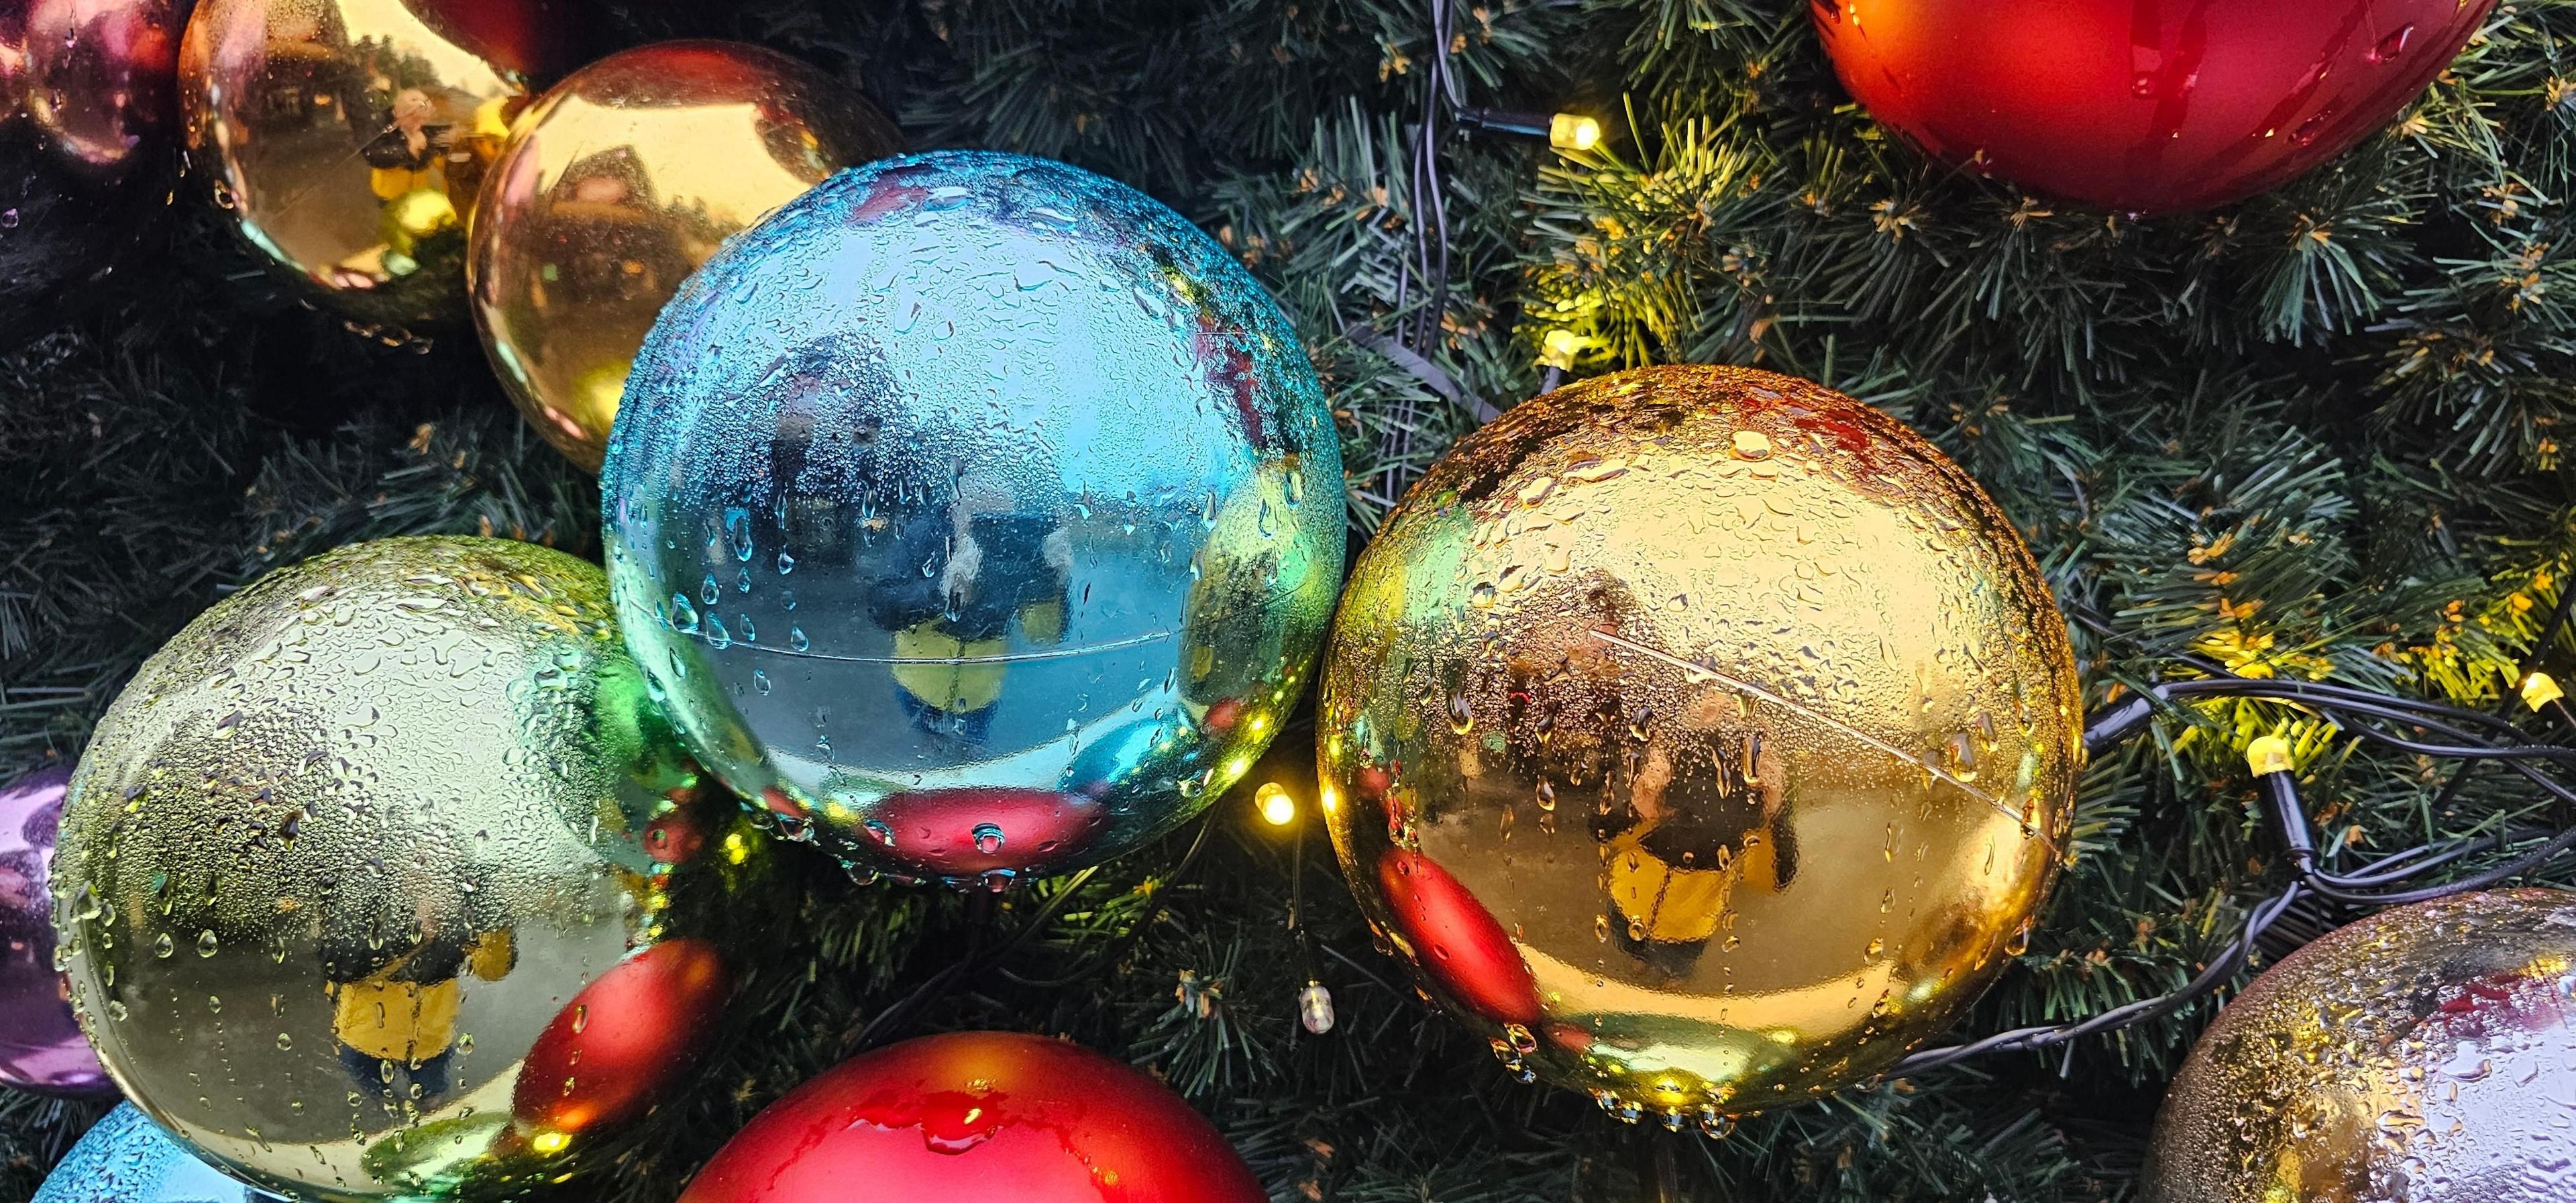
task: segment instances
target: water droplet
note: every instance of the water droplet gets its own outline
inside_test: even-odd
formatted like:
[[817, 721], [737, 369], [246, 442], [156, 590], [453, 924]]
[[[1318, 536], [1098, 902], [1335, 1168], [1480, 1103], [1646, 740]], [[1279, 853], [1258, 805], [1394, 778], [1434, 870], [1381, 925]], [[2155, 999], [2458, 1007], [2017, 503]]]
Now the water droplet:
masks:
[[1763, 432], [1751, 430], [1738, 430], [1732, 435], [1732, 451], [1737, 458], [1749, 461], [1767, 460], [1774, 453], [1771, 441]]
[[196, 951], [201, 958], [212, 957], [218, 951], [218, 937], [210, 928], [202, 931], [195, 943]]
[[782, 550], [777, 557], [777, 570], [781, 576], [791, 574], [797, 562], [793, 556]]
[[1004, 833], [998, 825], [990, 823], [976, 825], [972, 832], [973, 843], [978, 852], [988, 855], [997, 854], [1004, 845]]
[[1455, 734], [1462, 736], [1467, 735], [1473, 729], [1475, 721], [1474, 709], [1470, 700], [1463, 692], [1452, 696], [1449, 703], [1450, 726]]
[[671, 597], [666, 618], [673, 630], [684, 633], [696, 633], [699, 626], [699, 613], [684, 595], [676, 592]]
[[755, 669], [752, 679], [753, 687], [756, 693], [765, 696], [772, 692], [773, 685], [765, 670]]
[[800, 626], [791, 626], [789, 640], [791, 648], [798, 652], [804, 652], [810, 650], [810, 642]]
[[157, 936], [154, 942], [154, 955], [158, 958], [167, 958], [173, 955], [176, 946], [173, 938], [169, 933], [165, 932]]
[[588, 1009], [587, 1004], [576, 1004], [573, 1009], [571, 1031], [578, 1034], [586, 1030], [588, 1019]]
[[1469, 603], [1476, 608], [1489, 608], [1494, 604], [1497, 594], [1494, 584], [1490, 582], [1479, 582], [1470, 590]]
[[1556, 793], [1551, 783], [1543, 779], [1537, 783], [1535, 792], [1537, 804], [1543, 812], [1551, 812], [1555, 810], [1557, 802]]

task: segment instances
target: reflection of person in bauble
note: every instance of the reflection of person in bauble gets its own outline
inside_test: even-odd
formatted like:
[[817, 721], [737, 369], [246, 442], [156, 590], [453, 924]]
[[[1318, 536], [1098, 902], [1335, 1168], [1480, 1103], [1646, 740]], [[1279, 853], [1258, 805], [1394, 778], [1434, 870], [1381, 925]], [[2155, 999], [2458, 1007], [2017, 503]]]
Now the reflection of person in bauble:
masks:
[[326, 978], [325, 990], [334, 1008], [333, 1029], [343, 1067], [364, 1090], [427, 1100], [445, 1094], [458, 1035], [456, 1027], [465, 973], [486, 981], [498, 981], [516, 965], [515, 941], [508, 927], [473, 934], [426, 925], [417, 940], [390, 938], [364, 924], [326, 924], [320, 947]]
[[1736, 888], [1783, 889], [1797, 874], [1797, 851], [1776, 750], [1743, 721], [1734, 695], [1722, 686], [1699, 682], [1677, 713], [1658, 715], [1630, 706], [1630, 677], [1641, 668], [1596, 636], [1601, 632], [1651, 642], [1655, 629], [1624, 584], [1604, 578], [1585, 578], [1563, 595], [1535, 597], [1521, 607], [1525, 615], [1546, 615], [1559, 637], [1534, 636], [1515, 665], [1511, 729], [1520, 761], [1552, 795], [1589, 783], [1598, 793], [1589, 828], [1605, 847], [1605, 918], [1616, 945], [1669, 976], [1686, 976], [1716, 934]]
[[892, 634], [897, 702], [919, 728], [974, 743], [983, 741], [1005, 681], [1009, 625], [1016, 619], [1024, 639], [1037, 646], [1058, 643], [1064, 635], [1071, 568], [1071, 537], [1054, 514], [1022, 512], [1007, 480], [992, 471], [970, 470], [958, 479], [945, 522], [921, 519], [898, 530], [892, 554], [875, 559], [880, 570], [867, 586], [870, 618]]

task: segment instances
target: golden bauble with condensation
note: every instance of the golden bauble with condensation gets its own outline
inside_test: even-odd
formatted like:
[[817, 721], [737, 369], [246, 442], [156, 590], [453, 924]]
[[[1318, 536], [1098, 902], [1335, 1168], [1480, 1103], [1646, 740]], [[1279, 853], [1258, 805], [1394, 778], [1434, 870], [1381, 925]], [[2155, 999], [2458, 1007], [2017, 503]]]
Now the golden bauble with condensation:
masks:
[[584, 67], [547, 92], [516, 121], [472, 220], [468, 269], [474, 317], [494, 368], [518, 407], [548, 441], [580, 465], [597, 472], [630, 364], [662, 306], [722, 242], [841, 168], [900, 152], [900, 132], [862, 96], [805, 64], [759, 47], [716, 41], [680, 41], [633, 48]]
[[2156, 1127], [2142, 1197], [2148, 1203], [2559, 1203], [2576, 1198], [2576, 892], [2520, 889], [2459, 895], [2383, 912], [2322, 936], [2265, 971], [2211, 1024], [2172, 1083]]
[[1359, 561], [1337, 618], [1317, 715], [1322, 796], [1340, 862], [1372, 925], [1413, 965], [1420, 985], [1516, 1070], [1588, 1092], [1614, 1115], [1722, 1129], [1730, 1116], [1815, 1097], [1874, 1076], [1959, 1015], [2023, 939], [2063, 857], [2080, 754], [2079, 688], [2062, 619], [2032, 558], [2007, 518], [1957, 465], [1893, 418], [1809, 382], [1749, 369], [1665, 366], [1588, 380], [1528, 401], [1466, 438], [1422, 478]]
[[180, 1141], [253, 1184], [303, 1200], [519, 1199], [614, 1160], [652, 1106], [682, 1089], [717, 1037], [747, 950], [773, 918], [769, 844], [721, 791], [703, 790], [616, 632], [601, 569], [553, 550], [491, 538], [410, 538], [354, 545], [273, 573], [213, 606], [148, 660], [101, 720], [69, 789], [52, 874], [59, 955], [87, 1035], [125, 1094]]
[[181, 44], [180, 81], [190, 152], [249, 243], [305, 285], [307, 295], [365, 328], [410, 332], [457, 321], [465, 314], [463, 275], [467, 224], [487, 170], [561, 50], [550, 0], [200, 0]]

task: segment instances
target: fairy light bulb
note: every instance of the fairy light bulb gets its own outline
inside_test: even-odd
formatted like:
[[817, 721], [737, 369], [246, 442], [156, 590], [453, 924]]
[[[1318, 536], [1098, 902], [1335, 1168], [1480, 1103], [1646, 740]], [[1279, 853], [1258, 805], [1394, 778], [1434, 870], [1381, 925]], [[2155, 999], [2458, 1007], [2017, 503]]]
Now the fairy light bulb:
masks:
[[1257, 789], [1254, 800], [1259, 813], [1271, 825], [1284, 827], [1293, 822], [1296, 816], [1296, 805], [1294, 800], [1282, 786], [1275, 782], [1266, 782]]
[[1581, 347], [1582, 338], [1572, 330], [1560, 327], [1548, 330], [1542, 340], [1542, 353], [1540, 362], [1545, 366], [1566, 370], [1572, 368], [1574, 357]]
[[1319, 981], [1310, 980], [1297, 994], [1297, 1009], [1302, 1026], [1311, 1034], [1320, 1035], [1330, 1032], [1336, 1024], [1336, 1014], [1330, 991]]
[[1550, 145], [1561, 151], [1590, 151], [1600, 144], [1602, 132], [1600, 121], [1590, 116], [1560, 111], [1551, 117], [1548, 129]]

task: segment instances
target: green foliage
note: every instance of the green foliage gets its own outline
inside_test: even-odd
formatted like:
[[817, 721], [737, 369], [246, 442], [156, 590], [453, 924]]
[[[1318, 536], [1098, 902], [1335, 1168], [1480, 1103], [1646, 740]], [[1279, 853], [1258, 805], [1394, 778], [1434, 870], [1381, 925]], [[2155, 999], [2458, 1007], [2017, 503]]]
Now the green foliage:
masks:
[[[2559, 440], [2575, 407], [2576, 0], [2513, 0], [2418, 106], [2335, 165], [2229, 210], [2143, 222], [2058, 205], [1920, 160], [1843, 98], [1808, 31], [1805, 0], [1469, 0], [1458, 7], [1452, 60], [1468, 105], [1593, 111], [1614, 138], [1579, 156], [1488, 133], [1444, 141], [1445, 209], [1407, 191], [1429, 44], [1426, 0], [600, 0], [600, 48], [671, 36], [745, 37], [804, 56], [867, 88], [923, 146], [986, 145], [1066, 157], [1140, 184], [1204, 223], [1271, 285], [1306, 337], [1344, 430], [1354, 528], [1372, 532], [1414, 476], [1478, 418], [1537, 390], [1545, 332], [1572, 332], [1578, 373], [1669, 359], [1750, 363], [1815, 377], [1903, 416], [1959, 457], [2022, 524], [2069, 609], [2096, 702], [2211, 660], [2239, 673], [2319, 678], [2499, 705], [2571, 567], [2569, 462]], [[1640, 1198], [1662, 1155], [1688, 1198], [2106, 1200], [2128, 1191], [2159, 1087], [2208, 1007], [2038, 1058], [2000, 1058], [1752, 1119], [1723, 1144], [1631, 1133], [1574, 1096], [1514, 1085], [1475, 1042], [1422, 1008], [1361, 927], [1319, 837], [1299, 856], [1231, 799], [1185, 873], [1187, 832], [1079, 882], [1044, 883], [980, 915], [959, 899], [847, 883], [789, 846], [802, 897], [734, 1016], [747, 1034], [697, 1092], [670, 1100], [601, 1199], [658, 1202], [758, 1107], [872, 1039], [949, 1026], [1060, 1032], [1155, 1068], [1219, 1121], [1281, 1200], [1484, 1203]], [[0, 361], [0, 771], [71, 756], [132, 667], [197, 610], [266, 570], [352, 539], [428, 531], [492, 532], [596, 554], [596, 488], [517, 424], [467, 336], [387, 348], [295, 304], [203, 206], [181, 208], [169, 254], [96, 294], [66, 323]], [[2446, 767], [2364, 748], [2279, 704], [2195, 706], [2092, 768], [2079, 800], [2075, 861], [2026, 955], [1969, 1021], [1975, 1031], [2086, 1014], [2173, 987], [2220, 953], [2247, 903], [2279, 882], [2240, 753], [2253, 734], [2290, 733], [2335, 863], [2547, 816], [2500, 773], [2441, 794]], [[0, 1198], [21, 1198], [94, 1112], [0, 1093]], [[1320, 1039], [1295, 1026], [1291, 1000], [1310, 965], [1283, 922], [1292, 879], [1343, 1025]], [[1416, 266], [1417, 231], [1445, 218], [1451, 272], [1438, 309]], [[1418, 357], [1388, 336], [1428, 315], [1442, 336]], [[2311, 933], [2341, 916], [2313, 911], [2283, 928]]]

